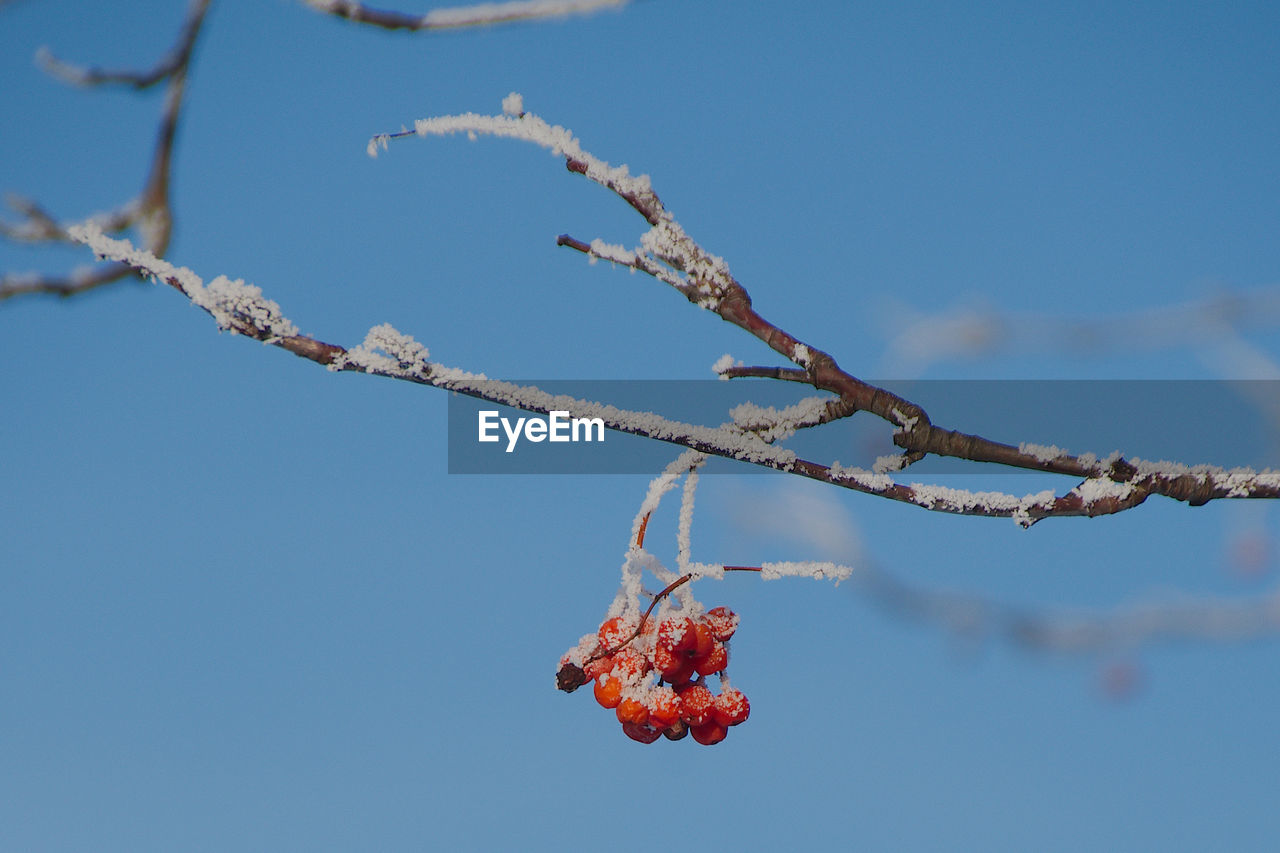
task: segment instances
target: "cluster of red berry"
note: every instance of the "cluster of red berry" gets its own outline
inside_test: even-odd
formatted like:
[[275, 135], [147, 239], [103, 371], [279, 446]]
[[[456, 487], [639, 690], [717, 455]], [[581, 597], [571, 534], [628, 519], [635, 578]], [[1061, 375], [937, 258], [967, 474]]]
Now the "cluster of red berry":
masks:
[[[650, 744], [662, 736], [675, 741], [691, 734], [698, 743], [712, 745], [725, 739], [729, 727], [746, 721], [750, 708], [745, 694], [729, 686], [723, 674], [728, 662], [728, 645], [740, 618], [726, 607], [717, 607], [696, 618], [671, 616], [658, 621], [615, 616], [603, 622], [594, 638], [590, 634], [562, 660], [558, 678], [559, 688], [570, 691], [593, 680], [595, 697], [603, 707], [614, 710], [625, 734], [638, 741]], [[721, 692], [713, 695], [706, 685], [706, 676], [720, 674]]]

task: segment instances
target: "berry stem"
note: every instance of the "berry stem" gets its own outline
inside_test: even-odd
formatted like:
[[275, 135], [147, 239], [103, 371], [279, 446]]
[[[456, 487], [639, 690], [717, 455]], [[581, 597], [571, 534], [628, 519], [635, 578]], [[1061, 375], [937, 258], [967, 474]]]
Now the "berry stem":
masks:
[[[642, 616], [636, 628], [623, 640], [618, 643], [616, 647], [602, 651], [587, 659], [586, 664], [616, 653], [626, 646], [644, 631], [648, 618], [659, 603], [676, 589], [689, 582], [696, 576], [692, 573], [686, 573], [671, 583], [655, 596], [653, 600]], [[724, 571], [738, 571], [761, 572], [761, 567], [733, 566], [723, 566]], [[648, 519], [648, 514], [642, 522], [637, 541], [638, 547], [643, 537], [644, 529]]]
[[646, 514], [641, 521], [636, 538], [636, 548], [643, 548], [643, 544], [647, 525], [651, 516], [651, 512]]

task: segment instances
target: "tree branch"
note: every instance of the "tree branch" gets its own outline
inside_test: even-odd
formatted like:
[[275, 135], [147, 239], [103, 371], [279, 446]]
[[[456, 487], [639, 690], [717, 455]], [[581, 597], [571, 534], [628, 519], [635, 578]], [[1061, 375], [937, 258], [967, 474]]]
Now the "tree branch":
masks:
[[[146, 72], [108, 71], [80, 68], [63, 63], [42, 49], [38, 60], [53, 75], [76, 85], [126, 84], [141, 90], [166, 79], [168, 83], [147, 178], [138, 196], [110, 211], [77, 224], [92, 224], [108, 233], [119, 233], [136, 226], [145, 246], [156, 256], [164, 255], [172, 235], [170, 180], [174, 146], [189, 66], [209, 5], [209, 0], [193, 0], [175, 46], [154, 68]], [[108, 284], [136, 273], [129, 265], [109, 264], [87, 272], [76, 272], [63, 276], [36, 274], [6, 274], [0, 277], [0, 301], [22, 295], [47, 294], [68, 297]], [[60, 224], [36, 202], [10, 195], [8, 204], [27, 220], [21, 225], [0, 224], [0, 233], [10, 239], [26, 242], [73, 242], [68, 232], [73, 224]]]

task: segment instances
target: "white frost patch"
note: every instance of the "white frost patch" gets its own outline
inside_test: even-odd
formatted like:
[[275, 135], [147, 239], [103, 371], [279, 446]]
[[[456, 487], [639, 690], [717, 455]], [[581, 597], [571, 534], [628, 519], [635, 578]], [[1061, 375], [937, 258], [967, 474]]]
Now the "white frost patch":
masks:
[[792, 359], [801, 366], [807, 369], [812, 365], [812, 353], [808, 347], [800, 343], [796, 343], [793, 348], [792, 353]]
[[743, 362], [734, 360], [731, 354], [726, 353], [713, 363], [712, 370], [723, 380], [727, 381], [729, 377], [725, 375], [726, 371], [735, 366], [742, 366]]
[[1068, 451], [1053, 445], [1048, 446], [1025, 442], [1019, 444], [1019, 452], [1034, 457], [1041, 462], [1048, 463], [1053, 461], [1058, 458], [1070, 455]]
[[887, 475], [856, 467], [847, 467], [836, 461], [829, 468], [833, 482], [853, 482], [869, 492], [879, 492], [886, 491], [895, 485], [893, 479]]
[[524, 19], [558, 17], [576, 14], [584, 14], [611, 7], [622, 7], [629, 0], [512, 0], [508, 2], [485, 3], [431, 10], [421, 18], [422, 26], [430, 28], [477, 26]]
[[898, 408], [893, 408], [892, 413], [894, 418], [900, 426], [900, 433], [910, 432], [919, 420], [919, 416], [907, 418]]
[[838, 583], [849, 578], [853, 571], [851, 567], [830, 562], [804, 561], [765, 562], [761, 564], [761, 577], [765, 580], [774, 580], [786, 577], [807, 577], [820, 580], [825, 579], [833, 579]]
[[[420, 136], [446, 136], [462, 133], [473, 139], [480, 135], [519, 139], [536, 144], [569, 161], [574, 171], [609, 189], [644, 211], [653, 224], [641, 237], [641, 247], [627, 255], [626, 250], [606, 247], [601, 257], [623, 263], [652, 275], [676, 288], [701, 307], [715, 311], [726, 292], [735, 286], [725, 260], [706, 251], [692, 239], [665, 209], [653, 191], [648, 175], [632, 176], [626, 165], [614, 166], [586, 151], [567, 128], [550, 124], [535, 114], [525, 112], [518, 115], [485, 115], [469, 113], [420, 119], [414, 123], [414, 133]], [[406, 133], [374, 135], [367, 146], [373, 156], [391, 140]], [[657, 260], [671, 269], [665, 270], [658, 266]]]
[[677, 543], [677, 565], [682, 573], [690, 571], [691, 551], [691, 532], [693, 517], [694, 500], [699, 476], [696, 468], [691, 468], [686, 476], [678, 522]]
[[292, 337], [299, 334], [297, 327], [281, 314], [279, 306], [275, 301], [263, 298], [260, 287], [247, 284], [241, 279], [231, 280], [224, 276], [217, 276], [206, 289], [207, 303], [193, 299], [213, 316], [220, 328], [239, 332], [236, 325], [247, 321], [253, 328], [268, 333], [267, 341], [285, 337]]
[[194, 304], [208, 312], [222, 329], [243, 332], [243, 326], [250, 326], [264, 335], [266, 342], [299, 334], [297, 327], [282, 315], [278, 304], [263, 297], [260, 288], [221, 275], [206, 287], [200, 277], [188, 268], [178, 267], [148, 251], [136, 248], [127, 240], [118, 240], [106, 236], [95, 223], [68, 227], [68, 233], [71, 238], [90, 247], [99, 258], [121, 262], [156, 279], [161, 279], [179, 288]]
[[419, 136], [446, 136], [460, 133], [471, 134], [482, 134], [528, 141], [543, 147], [555, 155], [578, 160], [585, 164], [587, 177], [607, 185], [619, 187], [621, 192], [647, 194], [652, 192], [649, 178], [645, 175], [631, 176], [626, 165], [614, 167], [583, 150], [579, 142], [568, 129], [558, 125], [551, 125], [535, 114], [526, 113], [518, 117], [509, 115], [493, 116], [474, 113], [465, 113], [417, 120], [414, 124], [414, 131]]
[[779, 410], [772, 407], [762, 407], [749, 402], [741, 404], [730, 410], [730, 417], [741, 426], [754, 428], [786, 426], [795, 427], [817, 425], [826, 414], [828, 403], [834, 398], [827, 396], [814, 396], [803, 399], [792, 405]]
[[1086, 504], [1090, 504], [1100, 500], [1112, 498], [1121, 499], [1127, 498], [1135, 489], [1130, 483], [1121, 483], [1105, 478], [1089, 478], [1074, 488], [1072, 492], [1079, 495]]
[[877, 457], [873, 465], [872, 471], [876, 474], [886, 474], [903, 469], [906, 465], [907, 460], [903, 454], [895, 454]]
[[590, 244], [590, 258], [593, 263], [597, 259], [603, 259], [615, 263], [630, 266], [636, 264], [636, 255], [634, 251], [626, 249], [620, 245], [607, 243], [597, 238], [592, 240]]
[[523, 99], [521, 94], [513, 91], [502, 100], [502, 110], [505, 115], [518, 117], [524, 112]]
[[390, 324], [384, 323], [371, 329], [362, 344], [349, 350], [328, 366], [332, 370], [340, 370], [346, 367], [354, 367], [366, 372], [396, 375], [414, 375], [426, 378], [431, 372], [432, 366], [428, 360], [429, 353], [426, 347], [414, 340], [411, 336], [400, 333]]

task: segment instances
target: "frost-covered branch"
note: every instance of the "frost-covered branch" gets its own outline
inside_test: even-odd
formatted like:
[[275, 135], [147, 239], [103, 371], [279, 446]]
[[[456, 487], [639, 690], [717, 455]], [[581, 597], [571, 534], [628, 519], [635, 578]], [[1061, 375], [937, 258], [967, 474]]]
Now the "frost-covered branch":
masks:
[[[373, 157], [391, 141], [409, 136], [488, 135], [531, 142], [564, 159], [568, 169], [614, 192], [640, 214], [650, 227], [632, 251], [598, 239], [588, 242], [562, 234], [557, 243], [591, 256], [645, 272], [673, 286], [691, 301], [754, 335], [798, 367], [772, 377], [794, 382], [802, 371], [809, 385], [838, 395], [847, 412], [867, 411], [896, 426], [893, 441], [906, 452], [892, 464], [880, 464], [875, 472], [795, 460], [791, 472], [940, 511], [1009, 517], [1026, 526], [1048, 516], [1109, 514], [1137, 506], [1153, 493], [1199, 505], [1221, 497], [1280, 497], [1280, 473], [1127, 460], [1117, 454], [1101, 459], [1091, 454], [1076, 456], [1063, 452], [1047, 455], [1025, 445], [1016, 446], [935, 426], [921, 406], [863, 381], [842, 370], [831, 355], [788, 334], [755, 311], [747, 291], [732, 275], [723, 259], [705, 250], [679, 225], [660, 200], [647, 175], [633, 176], [626, 166], [614, 166], [587, 151], [570, 131], [525, 111], [521, 97], [514, 92], [503, 101], [503, 115], [463, 114], [420, 119], [411, 130], [374, 136], [367, 147]], [[1083, 482], [1060, 497], [1048, 492], [1020, 497], [915, 484], [908, 486], [891, 481], [886, 471], [906, 467], [930, 454], [1081, 478]], [[761, 375], [762, 369], [729, 367], [721, 375]]]
[[[113, 234], [136, 228], [144, 244], [154, 255], [164, 255], [172, 234], [172, 212], [169, 188], [174, 146], [189, 66], [209, 5], [209, 0], [193, 0], [175, 45], [155, 67], [147, 72], [109, 71], [68, 65], [42, 48], [37, 58], [49, 73], [75, 85], [127, 84], [139, 90], [167, 80], [164, 101], [148, 174], [140, 194], [111, 211], [94, 215], [75, 223], [62, 224], [36, 202], [10, 194], [8, 205], [25, 220], [16, 224], [0, 223], [0, 235], [20, 242], [71, 242], [69, 231], [73, 225], [91, 225]], [[20, 295], [42, 293], [68, 297], [134, 275], [134, 270], [126, 264], [112, 263], [59, 276], [35, 273], [7, 273], [0, 277], [0, 301]]]
[[[90, 246], [99, 257], [121, 263], [180, 291], [214, 318], [219, 327], [284, 349], [335, 370], [354, 371], [436, 386], [492, 402], [534, 412], [568, 411], [572, 417], [601, 418], [608, 428], [689, 448], [695, 451], [798, 475], [936, 511], [968, 515], [1011, 518], [1026, 527], [1045, 517], [1104, 515], [1140, 505], [1150, 493], [1164, 493], [1180, 482], [1208, 483], [1215, 491], [1214, 497], [1272, 497], [1280, 495], [1280, 474], [1205, 466], [1187, 467], [1167, 463], [1125, 462], [1134, 482], [1120, 483], [1106, 477], [1091, 477], [1059, 497], [1048, 491], [1020, 496], [997, 492], [977, 492], [916, 483], [900, 484], [887, 474], [832, 463], [828, 465], [801, 459], [792, 451], [769, 442], [754, 430], [731, 424], [714, 427], [677, 422], [654, 413], [633, 411], [500, 381], [428, 361], [426, 349], [389, 326], [376, 327], [362, 345], [349, 349], [299, 334], [273, 301], [265, 299], [257, 287], [220, 276], [206, 287], [198, 275], [133, 247], [127, 241], [111, 239], [92, 225], [73, 228], [70, 236]], [[821, 418], [814, 400], [794, 410], [774, 414], [775, 424], [795, 426]], [[1115, 470], [1116, 460], [1092, 460], [1099, 470]], [[748, 419], [757, 418], [768, 410], [758, 409]]]
[[353, 0], [304, 0], [313, 9], [351, 21], [391, 30], [424, 31], [484, 26], [589, 13], [624, 6], [630, 0], [515, 0], [439, 8], [417, 15], [375, 8]]

